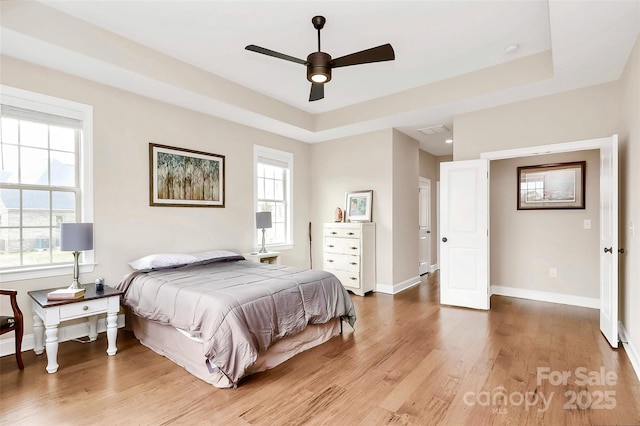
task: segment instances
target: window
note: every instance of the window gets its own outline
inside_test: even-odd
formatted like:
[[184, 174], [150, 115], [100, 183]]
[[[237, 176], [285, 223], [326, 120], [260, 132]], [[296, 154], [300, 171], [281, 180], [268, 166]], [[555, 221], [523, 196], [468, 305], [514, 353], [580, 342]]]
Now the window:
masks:
[[[92, 146], [91, 141], [92, 107], [86, 105], [5, 86], [0, 86], [1, 101], [0, 118], [0, 231], [0, 269], [3, 281], [67, 274], [73, 259], [70, 253], [59, 251], [60, 223], [92, 221], [91, 175], [92, 171]], [[93, 263], [93, 252], [83, 252], [82, 264]]]
[[[271, 211], [272, 215], [272, 228], [266, 229], [265, 240], [267, 246], [283, 248], [292, 245], [292, 190], [293, 154], [286, 152], [255, 145], [254, 149], [255, 181], [255, 212]], [[257, 229], [254, 238], [256, 248], [262, 245], [262, 231]]]

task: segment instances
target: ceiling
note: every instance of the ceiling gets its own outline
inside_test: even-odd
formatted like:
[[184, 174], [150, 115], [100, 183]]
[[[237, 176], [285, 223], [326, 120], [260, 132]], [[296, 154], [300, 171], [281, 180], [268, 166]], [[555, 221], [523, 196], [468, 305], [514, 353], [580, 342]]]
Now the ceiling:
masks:
[[[278, 117], [210, 95], [214, 99], [202, 100], [178, 90], [165, 90], [162, 100], [312, 143], [393, 126], [420, 141], [421, 148], [435, 155], [451, 155], [453, 146], [443, 141], [453, 138], [453, 119], [457, 114], [619, 79], [640, 27], [640, 1], [288, 1], [44, 1], [30, 13], [61, 12], [126, 39], [244, 87], [260, 99], [271, 98], [280, 109], [287, 106], [309, 118], [308, 127]], [[114, 75], [126, 66], [115, 61], [54, 43], [34, 29], [21, 29], [19, 11], [28, 19], [26, 2], [15, 2], [13, 10], [2, 4], [2, 53], [149, 96], [153, 91], [144, 84], [156, 77], [136, 71], [136, 85]], [[309, 103], [309, 84], [304, 66], [244, 50], [245, 45], [254, 44], [303, 59], [317, 48], [317, 34], [310, 20], [315, 15], [324, 15], [328, 21], [321, 33], [322, 49], [334, 58], [390, 42], [397, 58], [393, 61], [334, 69], [332, 79], [325, 87], [325, 99]], [[436, 95], [434, 90], [463, 79], [470, 88], [475, 77], [487, 79], [487, 70], [499, 70], [531, 58], [550, 58], [552, 72], [495, 86], [492, 90], [461, 90], [460, 94]], [[444, 124], [445, 132], [429, 135], [418, 130]], [[91, 27], [78, 25], [78, 31], [92, 34]], [[349, 123], [339, 121], [339, 116], [354, 116]], [[505, 47], [517, 45], [515, 52], [505, 53]], [[73, 62], [60, 59], [73, 53]]]

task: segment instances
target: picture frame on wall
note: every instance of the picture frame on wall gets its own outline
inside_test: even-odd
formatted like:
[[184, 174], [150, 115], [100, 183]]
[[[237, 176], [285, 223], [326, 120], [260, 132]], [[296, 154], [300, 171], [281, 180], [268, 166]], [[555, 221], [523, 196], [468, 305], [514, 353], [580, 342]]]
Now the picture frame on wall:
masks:
[[574, 162], [517, 167], [518, 181], [517, 204], [518, 210], [567, 209], [585, 209], [585, 189], [586, 161]]
[[373, 190], [363, 190], [365, 191], [348, 192], [346, 193], [345, 208], [345, 222], [372, 222], [372, 198]]
[[198, 207], [225, 207], [225, 157], [221, 155], [152, 143], [149, 143], [150, 191], [149, 206]]

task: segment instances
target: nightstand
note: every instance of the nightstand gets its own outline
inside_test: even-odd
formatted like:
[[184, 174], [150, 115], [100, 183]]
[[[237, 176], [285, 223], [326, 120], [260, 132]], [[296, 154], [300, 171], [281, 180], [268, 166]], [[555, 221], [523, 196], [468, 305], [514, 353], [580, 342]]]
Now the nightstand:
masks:
[[280, 252], [274, 252], [260, 253], [256, 252], [248, 253], [242, 253], [245, 259], [253, 262], [260, 263], [276, 264], [280, 264], [279, 258]]
[[86, 318], [89, 326], [89, 341], [95, 341], [97, 337], [97, 323], [98, 315], [106, 312], [107, 334], [108, 343], [107, 354], [111, 356], [116, 354], [117, 318], [120, 307], [120, 296], [123, 292], [104, 285], [104, 291], [96, 292], [95, 284], [83, 284], [86, 291], [84, 297], [76, 299], [47, 301], [47, 294], [55, 289], [40, 290], [28, 292], [32, 300], [32, 307], [34, 315], [34, 351], [38, 356], [44, 351], [43, 339], [46, 332], [46, 351], [48, 363], [46, 369], [50, 373], [55, 373], [59, 366], [57, 362], [58, 342], [58, 327], [60, 322], [75, 319]]

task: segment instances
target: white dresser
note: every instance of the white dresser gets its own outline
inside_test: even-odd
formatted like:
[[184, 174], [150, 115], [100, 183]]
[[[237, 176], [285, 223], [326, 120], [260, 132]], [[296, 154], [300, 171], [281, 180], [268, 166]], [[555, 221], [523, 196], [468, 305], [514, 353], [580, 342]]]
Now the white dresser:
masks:
[[323, 269], [336, 275], [340, 280], [345, 288], [360, 296], [375, 289], [375, 223], [325, 223], [323, 230]]

